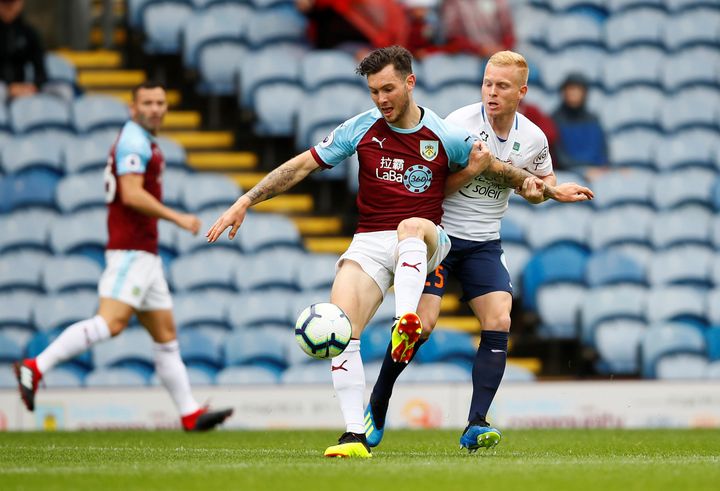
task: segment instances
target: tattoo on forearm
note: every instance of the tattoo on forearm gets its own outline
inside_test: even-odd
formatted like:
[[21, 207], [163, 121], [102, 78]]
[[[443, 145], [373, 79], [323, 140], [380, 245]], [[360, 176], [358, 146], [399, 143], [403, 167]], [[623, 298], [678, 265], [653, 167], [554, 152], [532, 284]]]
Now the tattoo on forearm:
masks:
[[256, 185], [245, 194], [250, 200], [252, 205], [271, 198], [280, 193], [290, 188], [294, 182], [295, 169], [290, 166], [283, 165], [275, 169], [268, 174]]
[[501, 187], [512, 188], [516, 188], [521, 186], [526, 178], [533, 176], [528, 172], [512, 165], [512, 164], [496, 159], [495, 160], [494, 164], [490, 165], [482, 174], [485, 179], [494, 183]]

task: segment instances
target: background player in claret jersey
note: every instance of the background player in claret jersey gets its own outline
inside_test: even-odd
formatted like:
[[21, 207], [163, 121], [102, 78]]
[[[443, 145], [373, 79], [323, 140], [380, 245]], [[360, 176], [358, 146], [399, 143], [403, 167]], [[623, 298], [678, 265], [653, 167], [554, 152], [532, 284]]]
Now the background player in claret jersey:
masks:
[[165, 161], [155, 139], [167, 111], [166, 95], [163, 86], [146, 83], [134, 89], [131, 107], [131, 120], [124, 125], [110, 152], [105, 177], [109, 240], [106, 249], [106, 266], [99, 283], [99, 307], [96, 316], [71, 325], [35, 359], [26, 359], [15, 365], [21, 396], [29, 410], [34, 410], [35, 392], [43, 374], [61, 362], [73, 358], [96, 344], [121, 333], [134, 313], [153, 338], [156, 373], [170, 394], [181, 416], [182, 427], [188, 431], [199, 431], [214, 428], [232, 414], [232, 410], [213, 411], [200, 407], [192, 396], [187, 371], [180, 355], [172, 311], [172, 301], [158, 252], [158, 219], [165, 219], [194, 234], [199, 231], [200, 221], [196, 216], [176, 211], [162, 204], [161, 179]]
[[[500, 221], [508, 205], [510, 188], [501, 186], [481, 174], [475, 175], [471, 167], [450, 176], [447, 183], [442, 224], [451, 238], [452, 248], [440, 267], [429, 276], [418, 309], [424, 330], [416, 346], [415, 352], [430, 334], [438, 319], [441, 300], [449, 275], [454, 275], [461, 283], [464, 301], [468, 303], [482, 325], [481, 340], [473, 367], [473, 391], [467, 427], [459, 440], [462, 446], [472, 451], [480, 447], [492, 447], [500, 441], [501, 433], [486, 422], [486, 415], [503, 376], [506, 362], [512, 300], [512, 288], [500, 241]], [[527, 91], [528, 66], [522, 55], [509, 51], [501, 51], [491, 57], [486, 66], [482, 90], [482, 102], [463, 107], [450, 114], [445, 120], [464, 128], [483, 141], [494, 156], [519, 168], [525, 169], [552, 187], [556, 182], [546, 136], [538, 127], [516, 110]], [[379, 444], [382, 438], [386, 414], [394, 383], [407, 364], [395, 362], [388, 350], [366, 411], [367, 438], [371, 447]], [[561, 201], [581, 201], [593, 198], [590, 190], [571, 182], [554, 187], [559, 192], [555, 198]], [[531, 203], [541, 203], [546, 197], [529, 177], [516, 191]]]
[[[451, 164], [466, 167], [469, 154], [476, 171], [483, 170], [501, 181], [521, 185], [530, 174], [495, 159], [462, 128], [447, 124], [429, 109], [419, 107], [411, 97], [416, 82], [410, 53], [400, 46], [376, 49], [360, 62], [356, 72], [365, 77], [375, 108], [347, 120], [317, 145], [282, 164], [236, 201], [216, 222], [207, 233], [208, 241], [213, 242], [229, 227], [231, 239], [237, 234], [249, 207], [288, 189], [314, 171], [335, 166], [357, 151], [360, 165], [358, 197], [359, 223], [351, 245], [338, 262], [330, 300], [344, 310], [352, 324], [352, 339], [344, 352], [333, 360], [332, 379], [346, 424], [346, 431], [336, 444], [325, 451], [325, 456], [370, 457], [363, 419], [364, 374], [360, 352], [360, 335], [382, 301], [384, 294], [394, 281], [397, 319], [391, 333], [392, 353], [399, 360], [409, 360], [422, 329], [416, 311], [427, 273], [435, 269], [449, 251], [450, 243], [440, 224], [445, 184]], [[532, 182], [543, 191], [543, 181], [533, 178]]]

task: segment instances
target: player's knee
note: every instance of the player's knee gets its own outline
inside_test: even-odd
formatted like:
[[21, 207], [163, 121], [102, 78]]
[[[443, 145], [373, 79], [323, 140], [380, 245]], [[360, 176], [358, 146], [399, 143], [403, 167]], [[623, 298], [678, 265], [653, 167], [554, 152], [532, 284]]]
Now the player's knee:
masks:
[[493, 316], [489, 316], [481, 320], [483, 330], [498, 331], [509, 332], [511, 325], [511, 318], [509, 313], [501, 313]]
[[413, 217], [413, 218], [404, 219], [398, 224], [397, 231], [399, 240], [410, 237], [414, 237], [423, 238], [423, 227], [422, 220], [418, 218]]

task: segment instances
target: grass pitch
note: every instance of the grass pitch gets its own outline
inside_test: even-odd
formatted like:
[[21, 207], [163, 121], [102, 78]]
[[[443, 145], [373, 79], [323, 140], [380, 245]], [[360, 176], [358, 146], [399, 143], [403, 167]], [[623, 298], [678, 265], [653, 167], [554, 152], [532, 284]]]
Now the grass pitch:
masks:
[[320, 431], [222, 431], [204, 434], [186, 434], [168, 431], [149, 432], [139, 431], [52, 433], [0, 433], [0, 490], [74, 490], [193, 489], [213, 491], [236, 490], [330, 490], [473, 490], [486, 489], [534, 491], [579, 489], [583, 491], [683, 489], [693, 491], [720, 489], [720, 430], [508, 430], [497, 448], [470, 455], [458, 448], [459, 431], [424, 430], [418, 431], [390, 431], [369, 460], [327, 459], [321, 456], [325, 447], [335, 442], [340, 432]]

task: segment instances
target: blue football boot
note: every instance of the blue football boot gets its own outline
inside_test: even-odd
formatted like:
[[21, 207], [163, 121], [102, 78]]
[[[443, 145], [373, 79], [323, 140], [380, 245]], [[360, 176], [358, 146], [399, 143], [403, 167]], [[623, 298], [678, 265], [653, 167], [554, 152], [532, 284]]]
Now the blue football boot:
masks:
[[365, 431], [365, 435], [367, 440], [367, 444], [371, 447], [375, 447], [379, 445], [383, 437], [384, 429], [379, 429], [376, 425], [373, 417], [372, 410], [369, 403], [366, 408], [364, 417]]
[[501, 439], [501, 432], [497, 429], [490, 426], [486, 424], [487, 425], [468, 425], [460, 438], [460, 448], [466, 448], [471, 454], [481, 448], [491, 448], [497, 445]]

